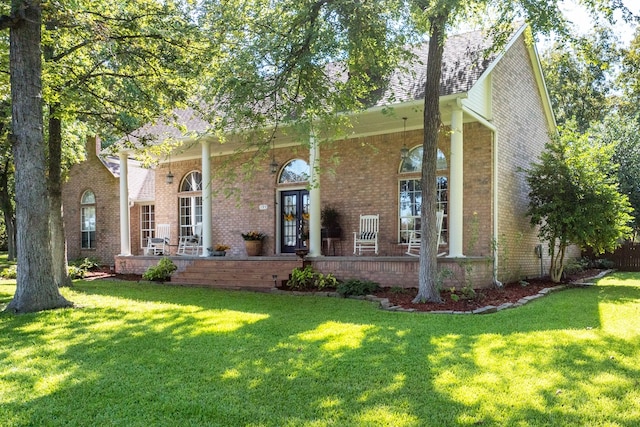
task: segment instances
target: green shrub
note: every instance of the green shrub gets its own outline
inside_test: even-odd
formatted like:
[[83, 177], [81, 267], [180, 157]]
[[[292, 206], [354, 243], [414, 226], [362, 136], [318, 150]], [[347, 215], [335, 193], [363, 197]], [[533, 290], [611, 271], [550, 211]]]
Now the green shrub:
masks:
[[570, 275], [578, 273], [583, 271], [589, 266], [589, 261], [584, 258], [579, 259], [573, 259], [567, 262], [564, 268], [564, 272], [566, 275]]
[[304, 269], [296, 268], [292, 271], [291, 278], [287, 281], [287, 286], [292, 289], [303, 290], [320, 290], [328, 288], [335, 288], [338, 283], [336, 278], [331, 274], [324, 274], [314, 271], [311, 266], [306, 266]]
[[70, 279], [80, 279], [84, 278], [87, 270], [84, 269], [80, 267], [73, 265], [69, 265], [68, 268], [68, 274]]
[[378, 283], [372, 281], [355, 279], [351, 279], [346, 281], [339, 284], [337, 288], [338, 293], [343, 296], [352, 296], [367, 295], [379, 290], [380, 287]]
[[142, 276], [143, 279], [153, 281], [169, 281], [173, 272], [178, 268], [168, 257], [163, 257], [156, 266], [152, 266], [148, 268]]
[[592, 263], [593, 268], [600, 269], [611, 269], [615, 267], [615, 263], [613, 261], [606, 259], [594, 259]]
[[86, 257], [84, 258], [79, 258], [70, 262], [68, 267], [76, 267], [84, 271], [84, 272], [98, 268], [101, 265], [99, 259], [95, 257]]
[[13, 265], [4, 269], [3, 269], [0, 275], [1, 276], [6, 279], [16, 279], [17, 277], [17, 265]]

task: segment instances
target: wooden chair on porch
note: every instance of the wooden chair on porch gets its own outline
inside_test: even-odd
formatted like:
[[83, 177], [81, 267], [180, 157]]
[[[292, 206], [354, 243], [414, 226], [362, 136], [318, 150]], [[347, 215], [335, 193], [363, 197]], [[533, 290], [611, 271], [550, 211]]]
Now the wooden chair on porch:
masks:
[[[421, 238], [421, 234], [420, 230], [415, 230], [410, 233], [408, 245], [406, 253], [407, 255], [419, 257], [420, 253]], [[439, 247], [441, 243], [441, 238], [442, 228], [444, 213], [441, 209], [436, 212], [437, 245]]]
[[168, 248], [170, 240], [170, 224], [157, 224], [155, 234], [153, 237], [149, 237], [147, 241], [147, 245], [144, 249], [145, 255], [160, 255], [165, 254]]
[[177, 255], [192, 255], [197, 256], [202, 253], [202, 223], [198, 222], [192, 229], [193, 234], [181, 236], [179, 242], [177, 253]]
[[360, 215], [359, 231], [354, 233], [354, 254], [362, 254], [363, 251], [372, 251], [376, 254], [378, 254], [378, 242], [379, 220], [379, 214], [374, 215]]

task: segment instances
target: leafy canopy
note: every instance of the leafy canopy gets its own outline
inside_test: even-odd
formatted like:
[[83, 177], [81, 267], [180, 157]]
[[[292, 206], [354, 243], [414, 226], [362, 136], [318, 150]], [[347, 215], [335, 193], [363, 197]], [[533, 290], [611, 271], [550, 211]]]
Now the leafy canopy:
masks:
[[574, 125], [561, 128], [559, 134], [548, 143], [538, 163], [533, 163], [530, 169], [526, 171], [526, 179], [530, 188], [528, 213], [531, 217], [531, 224], [539, 226], [539, 237], [544, 241], [549, 242], [552, 256], [552, 278], [561, 276], [564, 252], [570, 244], [575, 244], [582, 248], [590, 247], [597, 253], [613, 250], [630, 233], [631, 209], [627, 196], [619, 192], [616, 172], [617, 166], [611, 162], [614, 146], [602, 143], [586, 134], [579, 134]]

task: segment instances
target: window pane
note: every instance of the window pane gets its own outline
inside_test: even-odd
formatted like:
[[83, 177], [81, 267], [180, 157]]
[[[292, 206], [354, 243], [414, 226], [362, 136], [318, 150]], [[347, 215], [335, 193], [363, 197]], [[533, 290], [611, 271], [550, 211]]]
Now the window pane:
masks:
[[180, 192], [187, 192], [202, 191], [202, 175], [199, 171], [195, 171], [188, 174], [183, 180], [180, 187]]
[[310, 169], [308, 164], [303, 160], [299, 159], [295, 159], [290, 161], [287, 165], [283, 167], [282, 171], [280, 176], [279, 183], [285, 183], [306, 182], [309, 180], [310, 174]]
[[95, 206], [86, 206], [81, 208], [81, 249], [93, 249], [97, 246], [95, 244], [96, 234], [95, 232], [96, 228]]
[[95, 196], [93, 192], [89, 190], [88, 190], [83, 193], [81, 200], [81, 204], [95, 204]]
[[423, 149], [421, 145], [410, 150], [408, 157], [402, 161], [400, 171], [401, 173], [414, 172], [418, 172], [421, 170]]
[[155, 209], [154, 205], [141, 205], [140, 222], [140, 229], [141, 247], [146, 247], [149, 237], [154, 237], [155, 229]]
[[[421, 145], [410, 150], [408, 158], [402, 161], [400, 171], [401, 173], [405, 173], [420, 172], [422, 167], [422, 161], [423, 149]], [[437, 170], [446, 170], [448, 167], [446, 158], [443, 152], [438, 148], [437, 153], [436, 166]]]
[[[407, 243], [409, 239], [411, 232], [420, 230], [421, 224], [422, 186], [420, 179], [400, 180], [399, 191], [399, 239], [400, 243]], [[436, 193], [437, 201], [437, 210], [444, 210], [444, 216], [442, 230], [442, 242], [446, 242], [447, 230], [448, 194], [448, 178], [445, 176], [438, 176]]]
[[180, 197], [179, 201], [180, 207], [180, 236], [190, 236], [194, 234], [195, 225], [202, 222], [202, 196], [191, 196], [189, 197]]

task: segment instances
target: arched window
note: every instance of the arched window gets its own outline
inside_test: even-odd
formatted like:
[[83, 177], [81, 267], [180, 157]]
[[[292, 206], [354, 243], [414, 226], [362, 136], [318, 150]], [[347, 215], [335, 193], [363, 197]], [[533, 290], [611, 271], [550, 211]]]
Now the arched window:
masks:
[[310, 168], [307, 162], [303, 160], [299, 159], [294, 159], [290, 161], [282, 168], [278, 182], [282, 184], [304, 182], [308, 182], [310, 175]]
[[81, 234], [81, 249], [96, 249], [96, 201], [94, 193], [90, 190], [86, 190], [82, 195], [80, 203], [82, 208], [80, 210], [81, 218], [80, 230]]
[[[409, 151], [408, 157], [401, 162], [400, 169], [400, 174], [405, 174], [408, 176], [400, 178], [399, 187], [399, 241], [403, 243], [407, 243], [411, 232], [420, 230], [420, 213], [422, 201], [422, 187], [420, 174], [422, 169], [422, 162], [423, 146], [418, 146]], [[442, 230], [441, 243], [446, 242], [447, 231], [448, 197], [448, 176], [447, 171], [448, 167], [446, 157], [442, 151], [438, 148], [436, 164], [437, 170], [436, 184], [437, 210], [444, 210], [444, 216]]]
[[180, 226], [180, 236], [188, 236], [193, 235], [196, 223], [202, 223], [202, 174], [198, 171], [192, 171], [186, 175], [182, 180], [179, 189], [179, 202], [180, 210], [179, 214]]

